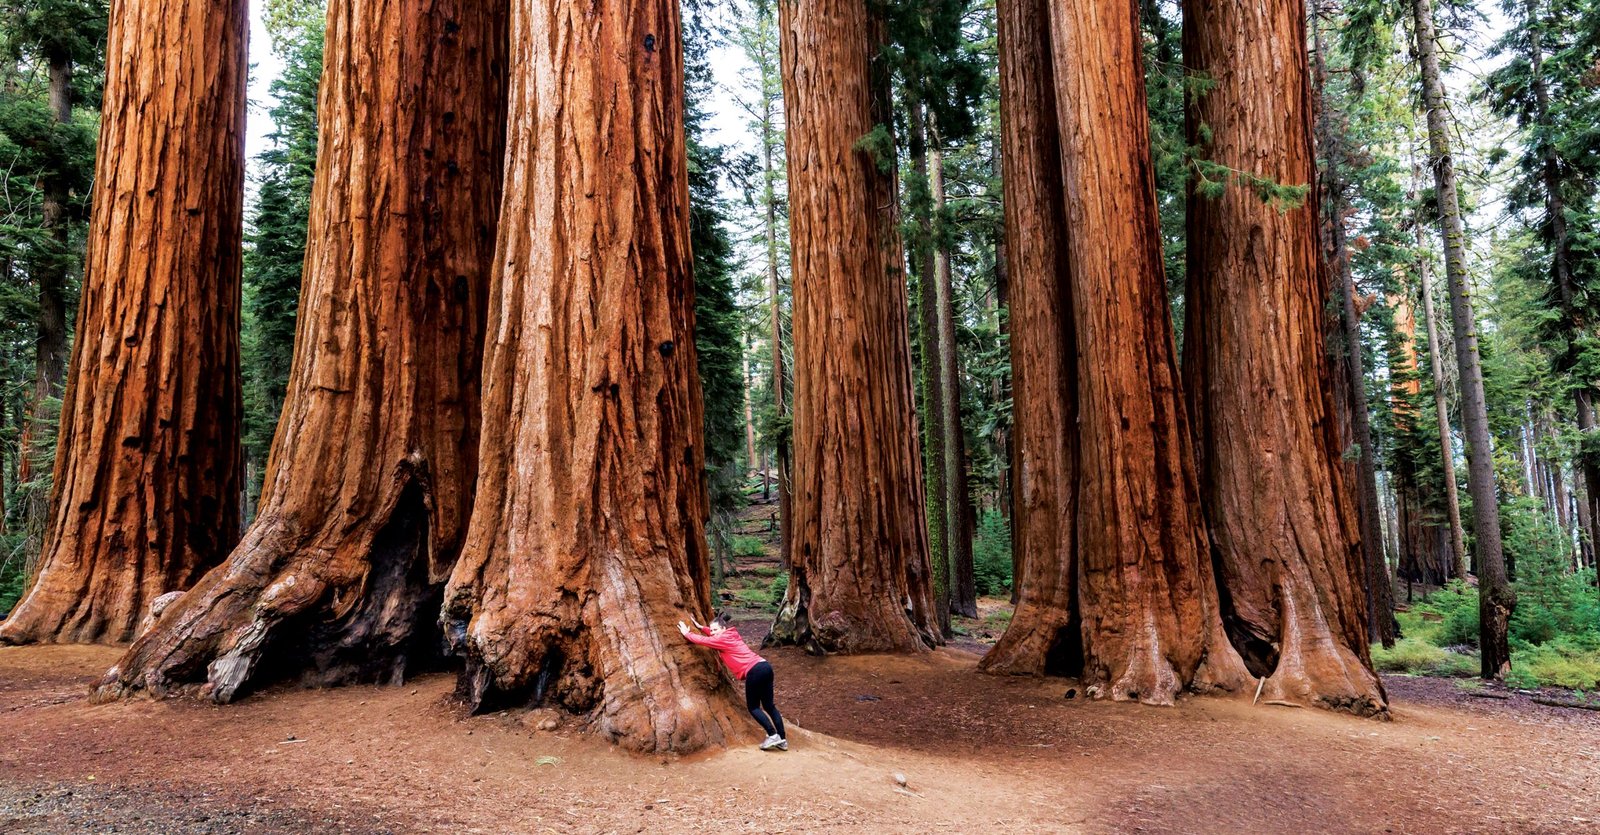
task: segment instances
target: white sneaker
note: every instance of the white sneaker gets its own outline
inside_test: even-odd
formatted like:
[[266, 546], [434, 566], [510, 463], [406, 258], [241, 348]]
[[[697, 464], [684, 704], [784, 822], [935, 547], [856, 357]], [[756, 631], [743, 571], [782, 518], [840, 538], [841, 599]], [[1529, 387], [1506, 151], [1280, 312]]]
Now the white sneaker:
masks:
[[776, 749], [781, 750], [786, 750], [786, 740], [774, 734], [767, 737], [760, 745], [760, 750], [767, 751]]

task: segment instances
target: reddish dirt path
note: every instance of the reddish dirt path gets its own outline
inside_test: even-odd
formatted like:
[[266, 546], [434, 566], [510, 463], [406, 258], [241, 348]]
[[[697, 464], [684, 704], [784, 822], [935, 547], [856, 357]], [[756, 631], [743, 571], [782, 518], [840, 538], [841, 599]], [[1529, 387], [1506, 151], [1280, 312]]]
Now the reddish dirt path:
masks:
[[[1064, 699], [1071, 682], [992, 678], [975, 674], [971, 654], [947, 650], [925, 658], [812, 658], [787, 650], [769, 654], [778, 670], [779, 706], [800, 730], [788, 755], [741, 750], [680, 760], [630, 756], [566, 730], [538, 731], [525, 711], [464, 719], [449, 700], [452, 678], [437, 674], [400, 688], [357, 687], [317, 692], [281, 688], [224, 708], [181, 701], [89, 705], [85, 687], [118, 653], [101, 647], [0, 648], [0, 832], [805, 832], [1546, 832], [1600, 832], [1600, 724], [1586, 714], [1521, 716], [1421, 706], [1399, 697], [1391, 724], [1217, 699], [1192, 699], [1171, 710]], [[908, 794], [890, 776], [907, 776]]]

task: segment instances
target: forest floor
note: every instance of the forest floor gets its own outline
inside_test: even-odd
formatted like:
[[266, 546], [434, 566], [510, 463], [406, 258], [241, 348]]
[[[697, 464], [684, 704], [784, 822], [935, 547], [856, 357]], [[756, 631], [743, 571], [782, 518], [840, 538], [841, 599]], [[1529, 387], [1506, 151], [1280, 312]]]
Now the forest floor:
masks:
[[[1386, 677], [1395, 720], [1383, 723], [1313, 710], [1250, 705], [1247, 699], [1191, 698], [1172, 708], [1089, 702], [1071, 680], [988, 677], [975, 672], [978, 650], [1004, 627], [1005, 603], [994, 599], [953, 646], [922, 657], [810, 657], [791, 649], [765, 652], [777, 669], [778, 703], [791, 729], [792, 751], [768, 754], [749, 748], [684, 758], [635, 756], [562, 728], [538, 730], [546, 714], [519, 709], [470, 718], [452, 698], [453, 676], [427, 675], [400, 687], [361, 686], [314, 692], [283, 685], [223, 708], [182, 699], [89, 705], [87, 687], [118, 659], [118, 649], [101, 647], [0, 648], [0, 833], [467, 832], [905, 832], [1600, 833], [1600, 713], [1538, 706], [1519, 694], [1485, 700], [1446, 680]], [[772, 585], [759, 556], [739, 562], [741, 583], [730, 582], [737, 624], [753, 644], [766, 630], [758, 587]]]

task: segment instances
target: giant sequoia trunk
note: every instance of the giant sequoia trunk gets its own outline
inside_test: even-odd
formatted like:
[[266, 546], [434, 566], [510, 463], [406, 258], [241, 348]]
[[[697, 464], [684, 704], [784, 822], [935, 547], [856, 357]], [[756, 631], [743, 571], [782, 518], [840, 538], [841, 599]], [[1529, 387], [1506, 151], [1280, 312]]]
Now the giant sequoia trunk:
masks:
[[892, 120], [887, 73], [880, 56], [884, 25], [863, 0], [793, 0], [780, 5], [790, 202], [795, 362], [794, 435], [795, 478], [791, 583], [773, 628], [772, 639], [821, 651], [916, 651], [943, 640], [933, 603], [916, 428], [892, 143], [881, 142]]
[[[1338, 372], [1327, 354], [1321, 317], [1330, 290], [1319, 251], [1314, 202], [1282, 211], [1241, 187], [1230, 186], [1218, 199], [1192, 193], [1188, 201], [1185, 365], [1204, 500], [1210, 516], [1233, 636], [1256, 674], [1267, 675], [1263, 695], [1367, 715], [1387, 713], [1384, 689], [1370, 666], [1362, 543], [1353, 495], [1340, 462], [1341, 443], [1331, 377]], [[1213, 0], [1189, 0], [1184, 7], [1185, 64], [1215, 80], [1214, 88], [1188, 101], [1188, 136], [1208, 160], [1285, 185], [1310, 184], [1316, 175], [1311, 138], [1312, 109], [1306, 60], [1304, 5], [1294, 0], [1275, 0], [1246, 9]]]
[[505, 12], [447, 0], [426, 6], [396, 0], [333, 0], [328, 7], [328, 35], [319, 106], [321, 134], [293, 366], [256, 522], [225, 563], [172, 605], [102, 683], [102, 697], [128, 690], [163, 691], [205, 681], [204, 694], [228, 702], [253, 682], [294, 675], [314, 684], [397, 679], [438, 653], [437, 615], [441, 590], [460, 548], [470, 510], [477, 459], [478, 387], [487, 279], [491, 264], [502, 151]]
[[1077, 461], [1077, 353], [1068, 254], [1068, 228], [1061, 179], [1061, 144], [1046, 0], [1000, 0], [997, 4], [1004, 236], [1011, 306], [1010, 329], [1013, 411], [1013, 553], [1016, 608], [1008, 629], [980, 663], [984, 671], [1011, 674], [1076, 674], [1082, 670], [1082, 641], [1078, 610], [1075, 533]]
[[1413, 31], [1421, 68], [1423, 97], [1426, 104], [1430, 163], [1434, 173], [1440, 231], [1443, 245], [1461, 392], [1461, 409], [1468, 459], [1468, 482], [1473, 504], [1477, 575], [1479, 580], [1481, 673], [1484, 678], [1499, 678], [1510, 666], [1508, 636], [1509, 620], [1516, 601], [1505, 572], [1492, 452], [1476, 326], [1466, 263], [1465, 231], [1460, 211], [1431, 0], [1413, 0]]
[[224, 556], [238, 539], [241, 465], [239, 347], [246, 27], [246, 4], [197, 0], [130, 0], [117, 6], [110, 20], [106, 53], [107, 69], [88, 254], [70, 380], [63, 403], [50, 516], [37, 576], [26, 597], [0, 629], [0, 641], [128, 641], [154, 598], [187, 586]]
[[[1027, 151], [1017, 174], [1036, 178], [1026, 185], [1008, 176], [1008, 196], [1061, 189], [1061, 197], [1033, 195], [1014, 208], [1026, 211], [1060, 202], [1063, 225], [1040, 216], [1041, 229], [1008, 229], [1017, 286], [1044, 291], [1018, 308], [1064, 305], [1056, 285], [1070, 275], [1071, 323], [1060, 313], [1014, 322], [1021, 402], [1040, 400], [1057, 415], [1056, 432], [1077, 430], [1077, 445], [1049, 432], [1049, 415], [1019, 409], [1019, 455], [1025, 470], [1036, 461], [1045, 462], [1049, 480], [1032, 485], [1027, 471], [1017, 509], [1023, 546], [1046, 549], [1026, 556], [1022, 606], [986, 669], [1013, 672], [1079, 668], [1090, 695], [1168, 705], [1184, 689], [1241, 689], [1249, 674], [1224, 634], [1195, 474], [1189, 424], [1181, 397], [1162, 263], [1136, 7], [1112, 0], [1050, 5], [1048, 45], [1032, 40], [1042, 8], [1002, 8], [1002, 51], [1007, 57], [1006, 146]], [[1022, 131], [1042, 129], [1040, 113], [1018, 113], [1033, 98], [1044, 111], [1053, 88], [1060, 159], [1030, 163], [1054, 143]], [[1072, 375], [1067, 335], [1075, 337], [1077, 391], [1045, 389]], [[1029, 218], [1007, 206], [1007, 222], [1014, 227]], [[1071, 624], [1081, 618], [1080, 645], [1074, 645]], [[1031, 256], [1022, 255], [1023, 242], [1040, 248]], [[1029, 237], [1059, 236], [1041, 246]], [[1047, 79], [1043, 55], [1052, 57]]]
[[719, 671], [716, 657], [681, 639], [674, 626], [686, 613], [709, 618], [711, 588], [704, 530], [709, 507], [703, 478], [702, 409], [693, 335], [693, 287], [682, 97], [683, 67], [676, 0], [619, 1], [593, 10], [579, 0], [540, 0], [518, 15], [513, 40], [517, 62], [510, 93], [508, 164], [485, 361], [482, 466], [467, 545], [447, 588], [444, 617], [449, 643], [467, 658], [461, 689], [480, 711], [512, 703], [554, 704], [583, 716], [590, 730], [642, 751], [687, 751], [724, 743], [751, 733]]

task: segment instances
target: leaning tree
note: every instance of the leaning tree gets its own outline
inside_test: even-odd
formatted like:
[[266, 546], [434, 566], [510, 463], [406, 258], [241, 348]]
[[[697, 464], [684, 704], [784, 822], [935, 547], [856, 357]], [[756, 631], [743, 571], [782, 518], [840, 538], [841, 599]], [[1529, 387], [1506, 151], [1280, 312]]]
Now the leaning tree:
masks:
[[1369, 715], [1387, 713], [1384, 689], [1371, 668], [1363, 577], [1365, 565], [1353, 494], [1340, 461], [1342, 449], [1323, 319], [1331, 283], [1319, 250], [1314, 200], [1295, 200], [1294, 186], [1311, 184], [1316, 175], [1311, 133], [1313, 114], [1305, 45], [1305, 6], [1297, 0], [1277, 0], [1245, 7], [1214, 0], [1188, 0], [1183, 7], [1185, 64], [1210, 80], [1188, 97], [1187, 133], [1198, 157], [1194, 190], [1187, 202], [1187, 277], [1184, 374], [1194, 425], [1201, 494], [1211, 525], [1234, 641], [1255, 673], [1266, 676], [1264, 696]]
[[[1165, 286], [1136, 6], [1109, 0], [1009, 9], [1003, 1], [1003, 52], [1021, 51], [1006, 59], [1010, 76], [1004, 116], [1007, 148], [1031, 142], [1033, 155], [1059, 144], [1059, 159], [1018, 168], [1036, 179], [1021, 189], [1008, 178], [1007, 194], [1059, 190], [1061, 196], [1022, 204], [1047, 207], [1059, 198], [1065, 236], [1047, 211], [1029, 216], [1008, 211], [1008, 238], [1015, 242], [1059, 234], [1045, 249], [1064, 253], [1013, 264], [1013, 286], [1039, 287], [1036, 305], [1061, 304], [1062, 314], [1020, 316], [1013, 322], [1014, 362], [1024, 386], [1032, 385], [1036, 355], [1049, 354], [1031, 398], [1018, 397], [1018, 424], [1038, 427], [1019, 434], [1019, 456], [1025, 465], [1041, 458], [1057, 462], [1050, 482], [1022, 488], [1055, 491], [1049, 502], [1029, 497], [1018, 503], [1019, 528], [1031, 543], [1033, 525], [1054, 524], [1057, 538], [1072, 537], [1071, 548], [1052, 543], [1026, 556], [1024, 583], [1040, 582], [1045, 591], [1030, 593], [985, 667], [990, 672], [1036, 673], [1046, 668], [1079, 673], [1093, 696], [1168, 705], [1181, 690], [1242, 689], [1249, 673], [1224, 634], [1178, 372]], [[1057, 423], [1057, 432], [1076, 433], [1076, 439], [1050, 437], [1045, 418], [1028, 411], [1044, 408], [1076, 418], [1076, 425]], [[1054, 140], [1019, 133], [1046, 121], [1053, 89]], [[1044, 389], [1070, 377], [1061, 367], [1076, 358], [1075, 389]], [[1047, 297], [1064, 276], [1070, 303]], [[1049, 32], [1028, 37], [1047, 15]]]
[[293, 367], [269, 464], [258, 519], [228, 559], [174, 604], [105, 677], [101, 697], [132, 690], [164, 691], [193, 683], [215, 701], [227, 702], [253, 681], [296, 675], [311, 683], [397, 679], [439, 648], [437, 617], [442, 590], [463, 541], [477, 468], [480, 356], [498, 202], [503, 141], [506, 9], [447, 0], [425, 5], [391, 0], [333, 0], [328, 7], [327, 43], [319, 106], [319, 147]]
[[943, 641], [933, 597], [912, 386], [906, 289], [900, 237], [888, 70], [882, 54], [885, 22], [866, 0], [794, 0], [779, 5], [790, 201], [794, 360], [792, 543], [790, 583], [770, 637], [776, 642], [802, 645], [815, 652], [918, 651]]
[[508, 164], [485, 357], [481, 472], [467, 543], [447, 589], [443, 612], [449, 642], [467, 660], [461, 689], [479, 711], [513, 703], [551, 704], [581, 716], [585, 728], [638, 751], [691, 751], [752, 734], [712, 655], [682, 640], [674, 626], [689, 613], [708, 618], [711, 603], [700, 385], [696, 368], [680, 26], [677, 0], [625, 0], [593, 9], [578, 0], [541, 0], [517, 16], [512, 51], [519, 56], [510, 85]]
[[239, 347], [247, 12], [245, 0], [128, 0], [112, 8], [106, 47], [107, 70], [91, 220], [77, 334], [62, 411], [52, 501], [38, 573], [26, 597], [0, 629], [0, 643], [128, 641], [152, 602], [164, 593], [185, 588], [223, 558], [239, 537], [241, 395]]

